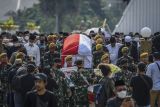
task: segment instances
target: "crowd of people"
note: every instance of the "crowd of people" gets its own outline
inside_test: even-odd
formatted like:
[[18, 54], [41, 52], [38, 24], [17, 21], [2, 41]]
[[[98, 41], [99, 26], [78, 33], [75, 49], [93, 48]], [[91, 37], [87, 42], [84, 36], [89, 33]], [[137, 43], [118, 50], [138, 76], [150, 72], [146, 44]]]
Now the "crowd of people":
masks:
[[[160, 107], [160, 51], [159, 47], [160, 35], [159, 31], [149, 38], [144, 38], [138, 33], [125, 35], [122, 33], [116, 33], [109, 38], [105, 38], [104, 33], [101, 32], [97, 33], [90, 31], [90, 35], [85, 35], [92, 40], [92, 54], [93, 59], [92, 64], [92, 68], [89, 69], [84, 67], [84, 62], [81, 58], [73, 62], [72, 55], [66, 55], [65, 60], [66, 64], [63, 64], [61, 55], [64, 41], [71, 34], [62, 32], [53, 34], [41, 34], [26, 32], [18, 32], [15, 34], [11, 34], [3, 31], [0, 35], [0, 107]], [[73, 73], [68, 78], [61, 70], [61, 68], [70, 68], [72, 67], [77, 67], [77, 71]], [[150, 47], [142, 47], [141, 40], [152, 41], [150, 52], [144, 50]], [[92, 91], [88, 90], [91, 85], [93, 87]]]

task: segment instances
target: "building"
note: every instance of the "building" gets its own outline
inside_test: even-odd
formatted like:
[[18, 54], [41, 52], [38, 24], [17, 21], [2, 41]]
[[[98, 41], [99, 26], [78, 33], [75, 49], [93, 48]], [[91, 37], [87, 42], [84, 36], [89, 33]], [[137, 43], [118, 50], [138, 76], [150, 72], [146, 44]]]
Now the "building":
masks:
[[130, 0], [130, 1], [124, 12], [122, 17], [119, 22], [116, 26], [113, 32], [113, 33], [118, 32], [125, 32], [123, 33], [128, 34], [130, 32], [140, 32], [141, 28], [146, 27], [152, 28], [151, 29], [153, 34], [155, 32], [160, 31], [160, 0]]

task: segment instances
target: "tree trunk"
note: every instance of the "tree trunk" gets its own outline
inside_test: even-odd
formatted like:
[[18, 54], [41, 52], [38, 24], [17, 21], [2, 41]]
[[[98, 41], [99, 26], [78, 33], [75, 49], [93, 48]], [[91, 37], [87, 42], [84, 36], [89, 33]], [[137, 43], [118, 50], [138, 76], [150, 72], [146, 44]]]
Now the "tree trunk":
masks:
[[62, 14], [61, 14], [59, 9], [58, 6], [59, 8], [59, 3], [57, 1], [55, 5], [56, 9], [55, 20], [55, 33], [59, 33], [62, 29]]

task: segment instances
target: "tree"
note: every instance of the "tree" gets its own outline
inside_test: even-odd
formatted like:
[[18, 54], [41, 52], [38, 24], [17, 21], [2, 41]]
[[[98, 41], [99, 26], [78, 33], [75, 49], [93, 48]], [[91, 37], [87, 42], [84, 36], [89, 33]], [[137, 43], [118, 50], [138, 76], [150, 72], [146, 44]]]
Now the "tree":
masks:
[[76, 2], [79, 0], [40, 0], [40, 7], [43, 13], [47, 16], [51, 17], [55, 17], [56, 23], [56, 27], [55, 31], [58, 32], [61, 30], [62, 30], [62, 20], [63, 16], [64, 16], [69, 13], [70, 15], [76, 12], [77, 12], [78, 8], [77, 7], [76, 8], [77, 4]]

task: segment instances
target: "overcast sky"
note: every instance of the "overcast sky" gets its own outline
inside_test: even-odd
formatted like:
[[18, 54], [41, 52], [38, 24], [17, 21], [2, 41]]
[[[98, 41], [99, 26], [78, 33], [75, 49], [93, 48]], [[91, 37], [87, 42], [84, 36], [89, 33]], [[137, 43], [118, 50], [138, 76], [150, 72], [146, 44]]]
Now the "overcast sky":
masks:
[[[0, 20], [3, 20], [7, 17], [4, 17], [4, 14], [8, 12], [10, 10], [11, 10], [15, 11], [16, 9], [18, 0], [0, 0]], [[21, 0], [20, 8], [23, 9], [25, 7], [31, 7], [33, 4], [38, 2], [38, 0]]]

